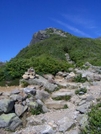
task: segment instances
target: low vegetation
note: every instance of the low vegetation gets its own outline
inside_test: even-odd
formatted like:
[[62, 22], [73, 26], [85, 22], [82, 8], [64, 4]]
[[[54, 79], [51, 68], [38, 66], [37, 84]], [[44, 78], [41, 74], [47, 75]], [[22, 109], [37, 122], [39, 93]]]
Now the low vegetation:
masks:
[[31, 111], [30, 109], [31, 114], [36, 115], [40, 115], [38, 114], [44, 113], [42, 109], [42, 106], [40, 105], [39, 104], [37, 108], [31, 108]]
[[82, 88], [77, 90], [76, 89], [75, 94], [81, 95], [87, 93], [87, 89], [86, 88]]
[[89, 125], [84, 128], [86, 129], [81, 130], [81, 133], [79, 134], [101, 134], [101, 103], [99, 103], [95, 106], [93, 106], [91, 110], [88, 114], [89, 120], [88, 118], [89, 124]]
[[70, 100], [71, 96], [67, 95], [63, 96], [59, 96], [52, 99], [57, 100], [63, 100], [67, 101]]
[[82, 77], [82, 74], [77, 75], [76, 77], [74, 77], [73, 81], [75, 82], [79, 82], [83, 83], [87, 81], [87, 78], [86, 77]]

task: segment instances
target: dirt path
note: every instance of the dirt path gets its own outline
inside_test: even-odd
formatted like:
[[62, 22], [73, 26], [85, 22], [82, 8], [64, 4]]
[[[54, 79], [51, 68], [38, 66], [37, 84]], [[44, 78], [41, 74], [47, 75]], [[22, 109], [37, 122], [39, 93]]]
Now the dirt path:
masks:
[[15, 89], [19, 89], [19, 86], [11, 86], [9, 87], [0, 87], [0, 92], [9, 92]]

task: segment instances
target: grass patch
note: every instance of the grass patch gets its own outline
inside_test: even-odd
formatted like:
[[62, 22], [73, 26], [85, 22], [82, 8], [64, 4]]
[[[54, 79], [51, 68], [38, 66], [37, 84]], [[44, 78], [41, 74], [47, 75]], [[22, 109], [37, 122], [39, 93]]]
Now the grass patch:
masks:
[[82, 88], [77, 90], [76, 89], [75, 94], [81, 95], [87, 93], [87, 89], [86, 88]]
[[65, 100], [66, 101], [70, 100], [71, 96], [66, 95], [64, 96], [59, 96], [52, 99], [56, 100]]
[[26, 87], [30, 84], [26, 81], [22, 80], [21, 83], [21, 87]]
[[64, 109], [67, 109], [68, 107], [68, 105], [66, 103], [64, 106]]
[[75, 82], [79, 82], [83, 83], [87, 81], [87, 78], [86, 77], [82, 77], [82, 74], [77, 75], [76, 77], [74, 77], [73, 81]]
[[42, 106], [40, 105], [39, 104], [37, 108], [31, 108], [31, 111], [30, 109], [31, 114], [36, 115], [40, 115], [38, 114], [44, 113], [42, 109]]

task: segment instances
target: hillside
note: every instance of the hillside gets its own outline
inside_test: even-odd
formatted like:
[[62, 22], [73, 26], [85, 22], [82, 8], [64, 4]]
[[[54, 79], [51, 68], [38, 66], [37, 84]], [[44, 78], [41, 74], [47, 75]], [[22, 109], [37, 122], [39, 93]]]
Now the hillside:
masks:
[[5, 85], [5, 80], [7, 84], [11, 84], [13, 80], [14, 83], [12, 84], [16, 84], [19, 79], [24, 72], [25, 71], [30, 67], [34, 67], [34, 68], [38, 74], [52, 73], [53, 75], [57, 73], [59, 71], [68, 71], [68, 68], [73, 67], [74, 67], [74, 64], [69, 64], [71, 63], [67, 62], [65, 54], [68, 53], [70, 57], [70, 58], [75, 64], [75, 66], [80, 67], [87, 61], [94, 65], [100, 66], [101, 64], [101, 40], [98, 39], [82, 38], [77, 37], [58, 29], [54, 28], [47, 28], [47, 29], [39, 31], [33, 35], [32, 40], [31, 40], [29, 45], [21, 50], [17, 55], [17, 56], [12, 59], [2, 67], [0, 69], [0, 85]]

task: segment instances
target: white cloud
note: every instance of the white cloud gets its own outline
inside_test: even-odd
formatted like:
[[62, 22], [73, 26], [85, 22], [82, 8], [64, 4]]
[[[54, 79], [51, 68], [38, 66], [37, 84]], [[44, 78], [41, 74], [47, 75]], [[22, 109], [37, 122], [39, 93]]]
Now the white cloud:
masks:
[[70, 30], [83, 36], [90, 37], [92, 37], [88, 34], [87, 34], [84, 32], [80, 30], [79, 29], [72, 26], [59, 20], [53, 19], [51, 20], [53, 20], [59, 24], [62, 25]]
[[85, 15], [79, 15], [81, 14], [77, 15], [78, 14], [74, 15], [66, 14], [61, 14], [64, 18], [74, 23], [81, 25], [86, 28], [92, 29], [96, 28], [94, 20], [93, 20], [89, 18], [89, 20], [86, 16], [85, 18]]

